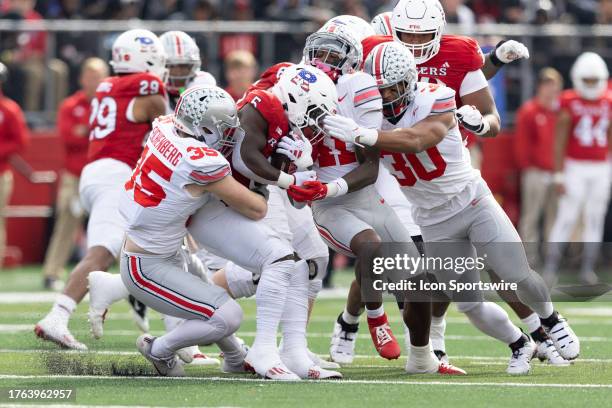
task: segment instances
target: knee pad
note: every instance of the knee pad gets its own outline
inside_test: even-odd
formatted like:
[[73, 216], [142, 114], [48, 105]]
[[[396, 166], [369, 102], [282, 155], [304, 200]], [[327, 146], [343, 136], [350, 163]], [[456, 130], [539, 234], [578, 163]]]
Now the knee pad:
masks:
[[467, 313], [471, 311], [482, 304], [482, 302], [458, 302], [456, 303], [458, 311], [462, 313]]
[[321, 257], [318, 257], [307, 260], [309, 267], [309, 279], [312, 280], [317, 279], [322, 280], [326, 278], [327, 272], [327, 268], [329, 260], [329, 255]]

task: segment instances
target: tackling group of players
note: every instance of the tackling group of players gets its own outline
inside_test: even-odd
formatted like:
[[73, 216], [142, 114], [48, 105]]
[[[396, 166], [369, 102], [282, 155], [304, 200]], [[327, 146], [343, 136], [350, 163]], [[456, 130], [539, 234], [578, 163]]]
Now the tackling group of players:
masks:
[[[88, 251], [49, 313], [35, 326], [36, 335], [67, 348], [86, 350], [68, 331], [68, 319], [88, 291], [90, 295], [89, 319], [94, 337], [102, 337], [104, 317], [111, 304], [129, 296], [163, 314], [167, 333], [157, 338], [145, 333], [137, 339], [137, 347], [161, 375], [184, 376], [183, 362], [219, 363], [200, 354], [197, 345], [217, 344], [223, 353], [224, 372], [254, 371], [262, 377], [279, 380], [342, 378], [338, 365], [352, 363], [360, 313], [365, 312], [375, 350], [386, 359], [398, 359], [401, 350], [390, 328], [380, 294], [362, 287], [373, 258], [382, 254], [382, 243], [393, 243], [412, 256], [447, 256], [439, 242], [453, 242], [453, 256], [472, 257], [485, 252], [493, 278], [516, 282], [519, 290], [504, 297], [528, 327], [531, 338], [514, 325], [501, 307], [476, 293], [469, 299], [455, 299], [459, 308], [480, 331], [507, 344], [512, 351], [507, 373], [526, 374], [535, 353], [553, 364], [566, 364], [579, 355], [579, 340], [566, 322], [554, 309], [544, 283], [529, 266], [518, 234], [471, 162], [459, 127], [480, 136], [495, 136], [501, 125], [487, 82], [504, 64], [529, 55], [526, 47], [515, 41], [501, 42], [489, 55], [483, 55], [476, 41], [466, 37], [443, 35], [445, 20], [439, 0], [400, 0], [392, 12], [378, 15], [371, 24], [353, 16], [336, 16], [307, 38], [301, 63], [282, 63], [269, 68], [236, 104], [209, 74], [200, 71], [199, 51], [192, 38], [181, 32], [168, 32], [159, 38], [147, 30], [130, 30], [120, 35], [113, 45], [111, 66], [116, 74], [100, 83], [91, 108], [89, 162], [83, 172], [79, 191], [88, 214]], [[406, 326], [407, 373], [466, 374], [448, 363], [444, 343], [445, 313], [450, 301], [432, 302], [398, 293], [397, 301]], [[306, 325], [328, 263], [328, 247], [356, 258], [356, 274], [346, 306], [335, 323], [329, 362], [307, 350]], [[256, 337], [249, 349], [234, 335], [242, 322], [242, 310], [234, 299], [254, 295], [256, 299]], [[410, 279], [458, 279], [453, 270], [419, 272]], [[458, 278], [465, 282], [479, 281], [478, 270], [468, 270]], [[104, 273], [119, 258], [121, 275]], [[275, 338], [281, 325], [281, 345]]]

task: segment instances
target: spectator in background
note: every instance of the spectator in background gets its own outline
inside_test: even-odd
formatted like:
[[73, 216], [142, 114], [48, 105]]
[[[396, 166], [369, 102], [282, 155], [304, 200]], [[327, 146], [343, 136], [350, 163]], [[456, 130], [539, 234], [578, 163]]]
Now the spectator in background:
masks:
[[598, 23], [603, 24], [612, 24], [612, 0], [600, 0], [600, 7], [598, 15]]
[[[15, 102], [10, 99], [5, 97], [0, 90], [0, 268], [2, 267], [6, 246], [5, 209], [9, 202], [12, 193], [13, 185], [13, 176], [9, 166], [9, 161], [11, 156], [22, 151], [25, 147], [29, 139], [28, 130], [22, 110]], [[0, 89], [3, 83], [7, 82], [8, 76], [8, 70], [4, 64], [0, 63]]]
[[464, 34], [467, 34], [471, 33], [476, 22], [474, 14], [472, 10], [464, 4], [464, 0], [441, 0], [441, 3], [444, 9], [447, 23], [459, 24]]
[[[223, 60], [230, 52], [237, 50], [245, 50], [255, 55], [258, 51], [258, 38], [256, 34], [244, 32], [246, 33], [233, 33], [223, 34], [220, 39], [220, 56]], [[251, 7], [250, 0], [233, 0], [233, 6], [228, 17], [230, 20], [241, 21], [253, 20], [253, 12]]]
[[544, 229], [547, 234], [554, 221], [555, 201], [553, 179], [553, 152], [555, 140], [555, 126], [559, 103], [559, 97], [564, 84], [561, 74], [553, 68], [544, 68], [539, 72], [536, 96], [521, 106], [516, 116], [515, 154], [516, 162], [521, 175], [521, 214], [519, 226], [520, 234], [524, 242], [531, 243], [527, 253], [531, 261], [535, 261], [537, 257], [537, 244], [544, 238], [540, 232], [540, 221], [544, 217]]
[[56, 205], [56, 218], [53, 232], [43, 265], [44, 285], [46, 289], [62, 290], [58, 286], [66, 264], [72, 252], [74, 244], [75, 233], [81, 224], [83, 215], [79, 198], [79, 179], [82, 169], [87, 162], [87, 153], [89, 137], [89, 122], [90, 103], [101, 80], [109, 75], [108, 65], [100, 58], [89, 58], [83, 63], [80, 76], [81, 89], [69, 97], [61, 104], [57, 118], [57, 129], [64, 146], [65, 154], [65, 164], [58, 188], [58, 195]]
[[237, 102], [244, 94], [248, 88], [257, 78], [257, 64], [255, 58], [252, 53], [244, 50], [237, 50], [228, 54], [224, 61], [225, 69], [225, 78], [227, 82], [227, 86], [225, 89], [232, 97]]

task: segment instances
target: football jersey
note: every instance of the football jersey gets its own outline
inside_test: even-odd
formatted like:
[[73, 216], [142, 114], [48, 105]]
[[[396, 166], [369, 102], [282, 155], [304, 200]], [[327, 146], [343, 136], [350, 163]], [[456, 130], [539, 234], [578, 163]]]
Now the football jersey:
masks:
[[[418, 81], [423, 82], [435, 83], [445, 85], [455, 91], [455, 98], [457, 107], [462, 106], [461, 97], [461, 90], [464, 80], [469, 72], [480, 70], [484, 64], [484, 56], [479, 46], [477, 41], [469, 37], [452, 35], [443, 35], [441, 40], [439, 52], [433, 57], [424, 63], [417, 65]], [[364, 61], [373, 48], [377, 45], [386, 42], [393, 41], [393, 36], [383, 36], [379, 35], [365, 38], [362, 42], [363, 48]], [[481, 89], [487, 86], [486, 80], [481, 85]], [[473, 89], [473, 92], [479, 89]]]
[[608, 150], [608, 141], [607, 134], [610, 123], [610, 114], [612, 99], [609, 93], [597, 100], [588, 100], [581, 98], [575, 90], [567, 90], [562, 93], [560, 100], [560, 105], [561, 109], [565, 110], [571, 115], [571, 122], [570, 133], [566, 149], [566, 157], [573, 159], [580, 160], [603, 161], [607, 160]]
[[[427, 210], [440, 206], [444, 204], [463, 191], [474, 179], [479, 178], [479, 172], [472, 168], [469, 153], [461, 136], [458, 126], [454, 126], [439, 144], [422, 152], [414, 154], [381, 151], [383, 160], [392, 173], [397, 179], [404, 193], [413, 206], [413, 211], [417, 224], [423, 225]], [[384, 119], [382, 129], [387, 130], [411, 127], [429, 116], [454, 111], [456, 107], [454, 98], [456, 93], [451, 89], [442, 85], [418, 82], [415, 98], [397, 124], [393, 124]]]
[[119, 208], [128, 225], [127, 233], [132, 241], [145, 250], [157, 254], [174, 254], [179, 249], [187, 232], [186, 225], [189, 217], [210, 199], [209, 193], [199, 197], [192, 197], [185, 189], [186, 184], [194, 184], [205, 185], [219, 180], [232, 173], [229, 164], [222, 154], [194, 138], [177, 136], [170, 116], [165, 116], [154, 120], [152, 131], [130, 180], [126, 181], [124, 193], [121, 198]]
[[117, 159], [133, 168], [140, 156], [145, 138], [151, 127], [150, 122], [135, 123], [132, 117], [132, 107], [136, 97], [160, 94], [166, 96], [164, 85], [158, 77], [148, 73], [136, 73], [127, 75], [108, 77], [97, 86], [95, 97], [91, 100], [90, 128], [88, 158], [89, 163], [101, 159], [108, 158]]
[[[338, 114], [353, 119], [359, 126], [379, 130], [382, 122], [382, 99], [373, 77], [363, 72], [356, 72], [351, 74], [345, 74], [340, 76], [336, 85], [338, 96]], [[316, 169], [319, 179], [324, 182], [329, 182], [345, 175], [359, 165], [355, 152], [355, 145], [351, 143], [346, 143], [330, 136], [325, 136], [322, 143], [317, 147]]]

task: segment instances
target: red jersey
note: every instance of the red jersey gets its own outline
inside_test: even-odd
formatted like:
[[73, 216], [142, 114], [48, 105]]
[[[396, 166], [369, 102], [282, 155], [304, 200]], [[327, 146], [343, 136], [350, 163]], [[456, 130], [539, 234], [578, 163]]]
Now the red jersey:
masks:
[[265, 90], [269, 89], [275, 85], [284, 68], [294, 65], [294, 64], [287, 62], [283, 62], [275, 64], [262, 73], [259, 79], [249, 87], [245, 93], [245, 95], [251, 91], [256, 89]]
[[[463, 105], [461, 101], [460, 90], [463, 81], [468, 73], [482, 68], [484, 64], [484, 56], [479, 46], [477, 41], [469, 37], [452, 35], [443, 35], [441, 41], [439, 52], [429, 60], [417, 66], [419, 81], [424, 82], [436, 83], [445, 85], [455, 91], [455, 97], [457, 108]], [[393, 36], [386, 36], [379, 35], [367, 37], [362, 41], [364, 60], [376, 45], [386, 42], [393, 41]]]
[[29, 133], [23, 113], [19, 105], [10, 99], [5, 97], [0, 92], [0, 173], [6, 172], [9, 168], [8, 160], [10, 156], [23, 150], [29, 141]]
[[110, 77], [101, 82], [91, 103], [90, 128], [88, 158], [88, 163], [105, 158], [116, 159], [134, 167], [140, 156], [146, 135], [151, 129], [151, 122], [136, 123], [130, 118], [133, 101], [136, 97], [160, 94], [165, 96], [164, 85], [158, 77], [148, 73], [136, 73], [127, 75]]
[[516, 119], [516, 130], [514, 138], [515, 142], [515, 158], [518, 168], [522, 170], [531, 167], [538, 168], [542, 170], [551, 171], [554, 169], [553, 163], [555, 136], [555, 128], [558, 111], [549, 109], [541, 105], [535, 97], [522, 105], [517, 114]]
[[563, 92], [561, 96], [560, 103], [561, 109], [567, 111], [571, 117], [571, 126], [566, 151], [566, 156], [571, 159], [601, 161], [607, 160], [608, 150], [608, 143], [607, 134], [610, 123], [610, 112], [612, 100], [610, 93], [606, 93], [603, 97], [597, 100], [587, 100], [578, 95], [575, 90], [571, 89]]
[[72, 174], [78, 177], [87, 162], [87, 154], [89, 142], [88, 138], [89, 130], [88, 124], [90, 109], [90, 102], [83, 91], [78, 91], [63, 101], [59, 109], [57, 119], [57, 124], [59, 135], [63, 142], [65, 153], [65, 169]]

